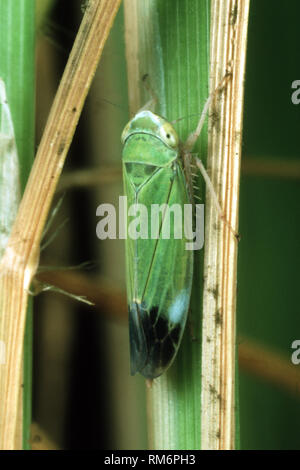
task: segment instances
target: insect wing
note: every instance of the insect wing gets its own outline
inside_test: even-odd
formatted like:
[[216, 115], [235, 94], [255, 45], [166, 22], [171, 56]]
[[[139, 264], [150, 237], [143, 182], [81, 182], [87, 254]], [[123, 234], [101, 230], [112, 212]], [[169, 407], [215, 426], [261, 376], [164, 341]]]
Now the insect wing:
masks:
[[[186, 250], [183, 219], [183, 205], [190, 203], [184, 175], [176, 151], [165, 146], [163, 142], [151, 135], [135, 134], [126, 141], [123, 153], [124, 190], [128, 198], [128, 208], [133, 204], [143, 204], [147, 209], [146, 222], [149, 237], [133, 239], [128, 232], [126, 243], [127, 290], [129, 310], [131, 373], [139, 372], [147, 378], [154, 378], [159, 376], [170, 366], [176, 355], [183, 333], [189, 306], [193, 269], [193, 252]], [[151, 210], [154, 204], [160, 205], [165, 204], [170, 208], [176, 203], [181, 209], [181, 215], [174, 218], [171, 210], [160, 211], [157, 238], [151, 238], [151, 221]], [[174, 238], [175, 224], [181, 222], [182, 234], [181, 238]], [[164, 232], [168, 237], [168, 225], [170, 229], [170, 238], [163, 238]]]

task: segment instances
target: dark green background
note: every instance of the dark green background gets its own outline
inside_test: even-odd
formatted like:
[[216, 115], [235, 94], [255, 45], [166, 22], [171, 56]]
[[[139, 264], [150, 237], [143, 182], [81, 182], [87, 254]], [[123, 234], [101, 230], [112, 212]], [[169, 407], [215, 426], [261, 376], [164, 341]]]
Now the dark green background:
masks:
[[[241, 183], [240, 218], [241, 241], [239, 247], [238, 278], [238, 331], [249, 338], [253, 339], [265, 346], [280, 352], [289, 361], [292, 352], [291, 342], [300, 337], [299, 240], [299, 180], [247, 175], [242, 172]], [[251, 0], [246, 78], [244, 121], [243, 158], [276, 159], [284, 166], [288, 160], [299, 158], [300, 107], [291, 103], [292, 82], [300, 78], [299, 45], [299, 30], [300, 2], [296, 0], [287, 2], [266, 0]], [[300, 393], [298, 399], [289, 394], [241, 371], [240, 375], [241, 449], [299, 449]]]

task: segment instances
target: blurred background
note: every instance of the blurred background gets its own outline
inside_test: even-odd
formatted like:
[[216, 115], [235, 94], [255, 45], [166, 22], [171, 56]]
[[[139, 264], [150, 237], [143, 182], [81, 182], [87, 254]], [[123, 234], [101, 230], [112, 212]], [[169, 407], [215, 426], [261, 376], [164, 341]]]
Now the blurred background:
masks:
[[[140, 449], [147, 448], [145, 388], [143, 378], [129, 376], [129, 349], [125, 287], [124, 245], [122, 240], [98, 240], [96, 236], [96, 209], [100, 203], [111, 203], [118, 207], [118, 196], [122, 195], [120, 134], [129, 117], [128, 112], [123, 13], [121, 7], [107, 43], [72, 144], [58, 189], [54, 207], [63, 195], [63, 200], [47, 238], [55, 234], [54, 240], [42, 252], [41, 265], [48, 270], [39, 275], [40, 281], [49, 283], [69, 292], [86, 295], [96, 305], [91, 307], [66, 296], [53, 292], [42, 293], [34, 301], [34, 371], [33, 418], [46, 433], [56, 448], [81, 449]], [[299, 157], [300, 107], [292, 103], [292, 82], [300, 78], [300, 61], [298, 43], [298, 22], [300, 7], [298, 0], [290, 0], [287, 8], [280, 0], [251, 0], [246, 78], [242, 158], [238, 274], [238, 340], [240, 355], [240, 420], [242, 449], [300, 449], [300, 439], [297, 425], [300, 419], [300, 366], [291, 364], [292, 342], [300, 337], [300, 296], [298, 266], [300, 257], [299, 230], [300, 162]], [[53, 3], [39, 33], [37, 53], [37, 146], [41, 137], [50, 107], [83, 14], [84, 2], [69, 2], [65, 0]]]

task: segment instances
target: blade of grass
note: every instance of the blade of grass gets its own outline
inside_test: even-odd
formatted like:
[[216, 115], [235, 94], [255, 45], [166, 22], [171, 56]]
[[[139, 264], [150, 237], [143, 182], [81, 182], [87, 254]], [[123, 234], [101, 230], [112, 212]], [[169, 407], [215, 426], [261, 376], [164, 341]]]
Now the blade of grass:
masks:
[[28, 291], [32, 278], [37, 270], [40, 241], [51, 202], [76, 125], [105, 43], [115, 16], [120, 4], [120, 0], [90, 0], [77, 36], [55, 99], [50, 114], [24, 194], [6, 251], [0, 265], [1, 276], [0, 281], [0, 338], [5, 338], [7, 353], [7, 362], [2, 368], [0, 379], [0, 449], [14, 449], [17, 420], [18, 387], [22, 360], [22, 352]]
[[[33, 160], [34, 146], [35, 92], [34, 88], [35, 84], [35, 0], [19, 0], [11, 3], [4, 0], [0, 0], [0, 76], [5, 82], [9, 104], [12, 114], [18, 152], [22, 190], [25, 186]], [[32, 305], [29, 301], [27, 313], [26, 330], [24, 344], [23, 369], [23, 379], [20, 369], [17, 379], [16, 387], [19, 392], [19, 404], [14, 406], [18, 409], [18, 423], [16, 431], [16, 440], [15, 447], [20, 448], [28, 448], [29, 444], [31, 417], [32, 336]], [[1, 331], [1, 339], [5, 341], [8, 356], [7, 335]], [[11, 191], [10, 197], [15, 197]]]
[[[130, 111], [135, 113], [149, 98], [141, 86], [141, 78], [147, 73], [158, 99], [158, 113], [172, 120], [187, 116], [177, 125], [182, 142], [195, 127], [208, 94], [209, 52], [211, 48], [210, 90], [215, 90], [229, 68], [232, 74], [231, 83], [222, 95], [215, 99], [212, 108], [211, 139], [209, 144], [211, 177], [222, 207], [226, 209], [226, 218], [234, 228], [237, 222], [243, 91], [247, 21], [249, 2], [245, 1], [241, 7], [235, 1], [216, 0], [212, 2], [211, 29], [211, 46], [209, 30], [210, 14], [210, 1], [168, 1], [152, 0], [141, 2], [134, 0], [125, 0], [125, 31], [127, 52]], [[234, 448], [235, 442], [235, 297], [237, 241], [226, 224], [221, 224], [217, 210], [208, 197], [205, 251], [205, 264], [203, 276], [203, 253], [195, 253], [195, 268], [190, 320], [196, 341], [192, 343], [187, 331], [176, 360], [170, 370], [154, 382], [152, 389], [148, 391], [150, 446], [159, 449], [197, 449], [201, 448], [220, 449]], [[204, 128], [195, 149], [202, 161], [206, 164], [207, 148], [207, 128]], [[204, 320], [202, 333], [202, 293], [203, 277], [205, 282], [203, 312]], [[203, 195], [203, 182], [199, 181], [199, 195]]]
[[207, 193], [205, 238], [206, 242], [204, 265], [205, 275], [203, 302], [202, 371], [203, 380], [202, 387], [202, 449], [234, 449], [238, 441], [236, 395], [236, 319], [235, 315], [236, 293], [237, 239], [229, 229], [230, 225], [236, 232], [238, 224], [238, 212], [243, 99], [249, 1], [242, 2], [222, 0], [212, 0], [211, 31], [211, 90], [215, 89], [227, 72], [231, 72], [231, 77], [222, 95], [222, 99], [216, 99], [212, 106], [211, 112], [212, 116], [209, 138], [208, 168], [211, 173], [211, 178], [226, 219], [229, 224], [221, 224], [209, 194]]
[[[158, 97], [158, 113], [165, 116], [169, 121], [184, 118], [176, 125], [182, 142], [186, 139], [189, 133], [195, 129], [208, 94], [209, 44], [209, 0], [153, 0], [141, 2], [134, 0], [125, 0], [125, 34], [126, 40], [130, 109], [131, 113], [135, 112], [149, 100], [149, 96], [141, 84], [141, 79], [144, 74], [148, 74], [151, 86]], [[195, 275], [190, 320], [196, 341], [192, 341], [189, 327], [186, 332], [176, 360], [167, 373], [155, 380], [152, 389], [148, 391], [148, 407], [150, 447], [157, 449], [199, 449], [201, 444], [200, 405], [201, 389], [201, 326], [202, 304], [201, 300], [203, 252], [195, 252]], [[204, 130], [198, 141], [195, 149], [202, 161], [206, 162], [207, 134]], [[199, 185], [203, 191], [202, 181], [198, 181]]]

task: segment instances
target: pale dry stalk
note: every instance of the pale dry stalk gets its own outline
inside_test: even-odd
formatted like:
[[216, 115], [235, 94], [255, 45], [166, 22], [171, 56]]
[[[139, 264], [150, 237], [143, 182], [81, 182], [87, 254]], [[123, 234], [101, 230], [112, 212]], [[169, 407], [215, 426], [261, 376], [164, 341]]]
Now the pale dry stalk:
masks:
[[231, 76], [224, 88], [223, 93], [216, 97], [210, 111], [209, 153], [207, 167], [228, 223], [222, 223], [208, 193], [206, 199], [206, 218], [204, 276], [202, 361], [202, 372], [201, 427], [202, 449], [233, 449], [235, 445], [235, 413], [236, 320], [235, 316], [236, 292], [237, 239], [232, 231], [238, 231], [238, 210], [244, 86], [249, 0], [212, 0], [211, 9], [211, 91], [216, 88], [226, 73], [230, 72]]

